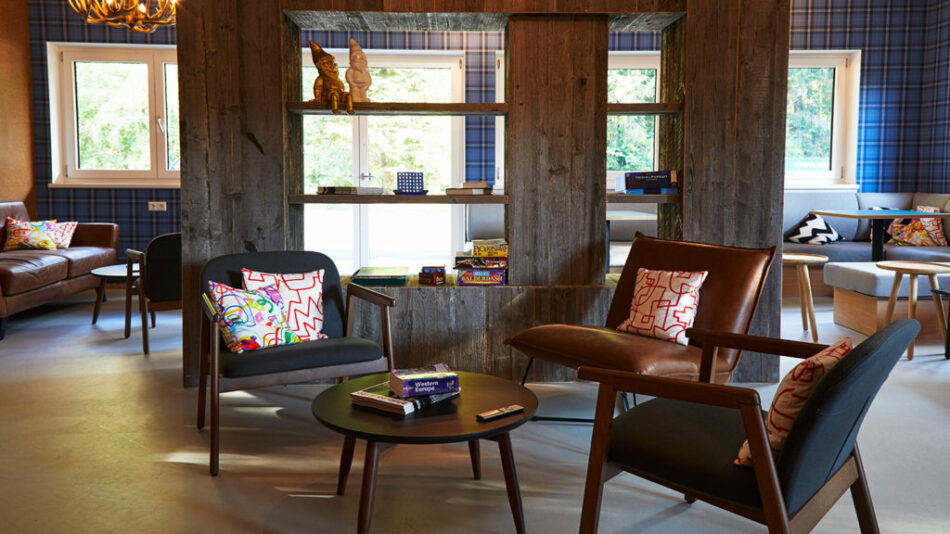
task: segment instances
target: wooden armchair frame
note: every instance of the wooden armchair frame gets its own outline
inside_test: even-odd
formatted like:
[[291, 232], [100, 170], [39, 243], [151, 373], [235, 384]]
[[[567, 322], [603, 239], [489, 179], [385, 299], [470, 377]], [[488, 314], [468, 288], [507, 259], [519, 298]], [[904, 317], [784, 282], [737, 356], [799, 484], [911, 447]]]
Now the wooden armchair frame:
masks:
[[382, 351], [385, 357], [376, 360], [319, 367], [236, 378], [221, 377], [220, 348], [220, 335], [214, 327], [221, 318], [208, 293], [202, 292], [203, 312], [200, 333], [199, 388], [198, 399], [197, 428], [201, 430], [205, 426], [206, 388], [210, 381], [210, 412], [211, 438], [209, 467], [212, 476], [217, 475], [219, 468], [219, 404], [220, 394], [225, 392], [288, 384], [303, 383], [326, 378], [344, 378], [351, 375], [359, 375], [390, 371], [393, 367], [393, 348], [391, 326], [391, 308], [396, 307], [396, 299], [351, 282], [347, 287], [344, 332], [344, 337], [352, 337], [355, 303], [358, 298], [381, 308]]
[[[592, 533], [597, 531], [604, 482], [625, 471], [683, 493], [689, 503], [699, 499], [767, 526], [770, 533], [804, 533], [810, 531], [850, 487], [861, 531], [865, 534], [879, 532], [857, 444], [849, 458], [825, 483], [802, 508], [790, 517], [781, 491], [775, 461], [771, 453], [763, 419], [761, 402], [758, 393], [753, 389], [651, 376], [590, 367], [580, 367], [578, 378], [600, 382], [583, 504], [580, 533]], [[744, 428], [754, 460], [754, 474], [763, 505], [761, 509], [749, 508], [709, 495], [691, 493], [689, 488], [680, 487], [645, 473], [609, 462], [607, 457], [616, 398], [619, 391], [740, 410]], [[689, 329], [686, 334], [703, 346], [703, 375], [707, 379], [712, 374], [716, 351], [721, 347], [801, 358], [806, 358], [823, 349], [824, 345], [694, 329]]]

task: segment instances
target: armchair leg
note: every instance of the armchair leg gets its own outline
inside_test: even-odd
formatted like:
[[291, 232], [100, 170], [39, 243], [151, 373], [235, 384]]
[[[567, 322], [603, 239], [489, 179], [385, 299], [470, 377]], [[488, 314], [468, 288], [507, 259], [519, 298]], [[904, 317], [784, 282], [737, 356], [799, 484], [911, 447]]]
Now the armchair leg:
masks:
[[0, 340], [3, 340], [5, 336], [5, 332], [8, 324], [8, 317], [4, 317], [0, 318]]
[[220, 385], [219, 336], [215, 335], [211, 335], [211, 351], [208, 369], [210, 377], [211, 398], [210, 411], [211, 420], [210, 453], [209, 469], [212, 476], [218, 475], [219, 461], [219, 437]]
[[616, 402], [616, 392], [611, 388], [601, 384], [598, 394], [595, 423], [592, 436], [579, 532], [583, 534], [592, 534], [597, 532], [604, 484], [611, 475], [607, 455], [610, 437], [611, 423]]
[[855, 460], [858, 474], [857, 478], [850, 488], [860, 528], [861, 534], [877, 534], [880, 532], [873, 506], [862, 462], [856, 444], [853, 454]]
[[147, 314], [147, 304], [143, 284], [139, 283], [139, 292], [138, 296], [141, 319], [141, 328], [143, 348], [143, 353], [147, 355], [149, 352], [148, 329]]
[[207, 383], [209, 374], [208, 369], [209, 364], [208, 359], [208, 348], [209, 322], [202, 318], [199, 340], [199, 362], [198, 393], [197, 419], [196, 426], [199, 431], [205, 427], [205, 413], [207, 398]]
[[530, 357], [528, 363], [525, 368], [522, 378], [520, 382], [521, 385], [524, 386], [529, 373], [531, 368], [534, 361], [534, 357]]

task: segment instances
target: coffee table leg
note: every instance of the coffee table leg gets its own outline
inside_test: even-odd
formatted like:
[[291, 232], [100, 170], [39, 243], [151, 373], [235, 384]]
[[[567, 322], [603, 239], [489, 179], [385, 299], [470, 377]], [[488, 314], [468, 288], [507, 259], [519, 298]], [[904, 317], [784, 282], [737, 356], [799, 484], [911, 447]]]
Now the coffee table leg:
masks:
[[505, 433], [492, 438], [499, 443], [500, 454], [507, 487], [509, 501], [518, 534], [523, 534], [525, 530], [524, 520], [521, 497], [509, 434]]
[[358, 534], [365, 534], [369, 532], [375, 487], [375, 480], [378, 458], [377, 442], [372, 441], [367, 442], [359, 509], [358, 526]]
[[344, 495], [346, 485], [351, 466], [355, 445], [356, 438], [354, 436], [346, 435], [341, 456], [337, 490], [337, 495]]
[[478, 440], [471, 440], [468, 442], [471, 460], [474, 480], [481, 480], [480, 455], [480, 446]]
[[99, 287], [97, 288], [96, 301], [94, 307], [94, 311], [92, 320], [92, 324], [95, 325], [99, 316], [101, 308], [102, 303], [105, 297], [105, 286], [106, 282], [104, 277], [100, 283]]

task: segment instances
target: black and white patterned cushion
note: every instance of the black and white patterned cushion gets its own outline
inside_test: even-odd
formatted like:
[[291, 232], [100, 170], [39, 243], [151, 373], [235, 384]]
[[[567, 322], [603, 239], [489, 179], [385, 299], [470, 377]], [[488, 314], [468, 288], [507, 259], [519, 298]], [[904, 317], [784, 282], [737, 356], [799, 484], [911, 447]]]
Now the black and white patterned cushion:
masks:
[[822, 217], [816, 214], [809, 214], [785, 234], [786, 241], [804, 244], [825, 244], [843, 239]]

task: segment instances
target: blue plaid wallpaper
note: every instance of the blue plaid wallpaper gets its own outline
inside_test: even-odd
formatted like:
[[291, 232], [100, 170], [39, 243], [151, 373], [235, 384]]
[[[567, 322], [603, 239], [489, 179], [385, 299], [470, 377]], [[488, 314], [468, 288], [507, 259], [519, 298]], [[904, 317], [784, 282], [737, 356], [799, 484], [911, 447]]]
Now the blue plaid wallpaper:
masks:
[[[152, 34], [144, 34], [106, 26], [85, 24], [68, 5], [66, 0], [28, 0], [32, 72], [37, 212], [36, 217], [84, 221], [115, 222], [120, 225], [119, 251], [121, 257], [125, 248], [143, 249], [151, 238], [162, 233], [178, 231], [180, 227], [180, 198], [178, 189], [49, 189], [52, 176], [51, 164], [50, 121], [46, 45], [47, 41], [95, 43], [175, 44], [175, 28], [159, 30]], [[166, 201], [167, 212], [147, 212], [147, 201]]]
[[941, 0], [930, 3], [927, 8], [923, 54], [921, 108], [921, 133], [919, 141], [918, 166], [918, 185], [921, 190], [937, 192], [950, 192], [950, 0]]
[[[863, 191], [950, 191], [950, 57], [950, 0], [792, 0], [792, 49], [859, 49], [863, 50], [857, 177]], [[32, 57], [38, 217], [116, 222], [122, 225], [120, 247], [143, 248], [154, 235], [179, 229], [180, 196], [176, 189], [49, 189], [51, 174], [46, 41], [175, 44], [174, 27], [146, 35], [82, 22], [63, 0], [28, 0]], [[305, 32], [302, 37], [330, 47], [345, 47], [352, 36], [366, 48], [460, 50], [465, 52], [466, 102], [494, 101], [495, 73], [494, 54], [504, 46], [502, 32]], [[494, 119], [469, 116], [466, 120], [466, 180], [494, 179]], [[615, 34], [610, 35], [610, 50], [648, 50], [660, 47], [657, 34]], [[168, 212], [147, 212], [147, 202], [153, 200], [168, 202]]]

